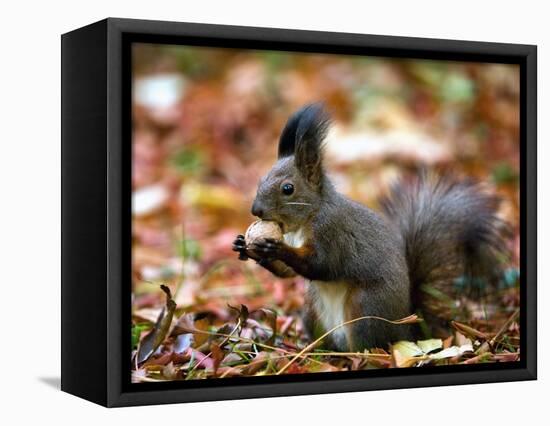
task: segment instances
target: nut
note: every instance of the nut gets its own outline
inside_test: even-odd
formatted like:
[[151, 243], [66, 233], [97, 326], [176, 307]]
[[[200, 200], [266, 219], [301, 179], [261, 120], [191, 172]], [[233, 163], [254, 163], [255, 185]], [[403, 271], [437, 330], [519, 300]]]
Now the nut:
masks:
[[245, 234], [245, 239], [247, 246], [249, 246], [262, 239], [269, 238], [276, 240], [282, 240], [283, 236], [282, 231], [279, 225], [275, 221], [270, 221], [258, 220], [250, 225], [247, 230]]

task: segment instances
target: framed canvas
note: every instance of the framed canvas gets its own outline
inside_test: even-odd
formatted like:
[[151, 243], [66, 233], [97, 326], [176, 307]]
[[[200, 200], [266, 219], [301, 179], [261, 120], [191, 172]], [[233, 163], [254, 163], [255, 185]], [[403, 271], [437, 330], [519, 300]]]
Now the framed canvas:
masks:
[[106, 406], [121, 406], [536, 379], [536, 46], [136, 20], [110, 18], [62, 35], [62, 390]]

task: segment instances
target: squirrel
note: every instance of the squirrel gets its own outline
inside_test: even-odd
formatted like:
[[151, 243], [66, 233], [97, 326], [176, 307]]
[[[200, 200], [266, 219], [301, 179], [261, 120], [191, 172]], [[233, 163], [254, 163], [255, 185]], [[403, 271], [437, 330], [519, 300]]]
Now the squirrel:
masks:
[[[242, 261], [251, 258], [278, 277], [286, 278], [300, 275], [308, 281], [303, 315], [305, 328], [312, 337], [321, 330], [325, 332], [346, 321], [365, 316], [374, 316], [395, 320], [406, 317], [422, 306], [425, 299], [420, 287], [426, 283], [437, 283], [450, 287], [458, 277], [474, 280], [484, 279], [493, 284], [499, 275], [499, 257], [504, 249], [503, 239], [505, 224], [497, 215], [500, 199], [472, 181], [421, 174], [412, 182], [400, 182], [393, 187], [389, 196], [381, 200], [382, 212], [378, 213], [338, 193], [326, 173], [323, 162], [323, 145], [330, 123], [330, 117], [321, 103], [306, 105], [291, 116], [280, 135], [277, 161], [271, 170], [260, 180], [251, 213], [261, 219], [277, 222], [284, 233], [281, 241], [268, 238], [255, 242], [253, 250], [248, 249], [243, 235], [238, 235], [232, 246]], [[354, 351], [382, 347], [399, 340], [409, 340], [417, 334], [412, 325], [394, 324], [375, 319], [366, 319], [338, 328], [328, 336], [327, 346], [340, 351]]]

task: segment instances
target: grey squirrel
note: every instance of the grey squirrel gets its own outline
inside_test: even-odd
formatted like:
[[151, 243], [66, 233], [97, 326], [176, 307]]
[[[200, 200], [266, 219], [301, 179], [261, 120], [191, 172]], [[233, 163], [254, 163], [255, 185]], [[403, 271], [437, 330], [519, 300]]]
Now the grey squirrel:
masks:
[[[505, 224], [495, 216], [500, 200], [473, 182], [421, 176], [415, 181], [396, 185], [389, 196], [381, 201], [382, 215], [337, 192], [325, 172], [323, 164], [323, 144], [331, 119], [322, 104], [309, 104], [293, 114], [281, 134], [278, 149], [278, 160], [270, 171], [260, 181], [251, 213], [261, 219], [276, 221], [283, 230], [284, 240], [264, 239], [255, 243], [253, 252], [247, 249], [243, 235], [238, 235], [232, 249], [238, 252], [241, 260], [253, 259], [278, 277], [302, 276], [309, 281], [304, 310], [304, 324], [311, 334], [320, 328], [324, 331], [351, 319], [372, 315], [394, 320], [406, 317], [423, 305], [422, 284], [437, 283], [448, 287], [457, 278], [495, 280], [499, 272], [499, 255], [504, 250], [503, 235]], [[386, 347], [390, 342], [413, 339], [414, 331], [411, 325], [395, 325], [375, 319], [366, 319], [340, 328], [329, 336], [328, 346], [341, 351]]]

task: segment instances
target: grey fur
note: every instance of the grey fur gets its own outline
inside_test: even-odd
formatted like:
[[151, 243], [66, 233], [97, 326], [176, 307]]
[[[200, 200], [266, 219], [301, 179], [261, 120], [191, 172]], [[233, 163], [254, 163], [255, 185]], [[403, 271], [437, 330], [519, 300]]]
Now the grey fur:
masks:
[[[481, 185], [469, 180], [458, 181], [450, 177], [441, 177], [424, 173], [408, 185], [402, 182], [394, 187], [389, 196], [381, 201], [383, 211], [396, 227], [398, 234], [402, 236], [409, 267], [409, 276], [413, 287], [418, 288], [422, 285], [439, 283], [450, 288], [451, 278], [462, 276], [469, 282], [474, 279], [485, 279], [490, 289], [490, 284], [494, 284], [500, 273], [500, 264], [498, 259], [505, 251], [505, 238], [510, 232], [508, 225], [495, 215], [501, 200]], [[417, 297], [415, 305], [422, 306], [424, 301]], [[450, 289], [440, 288], [448, 293]]]

